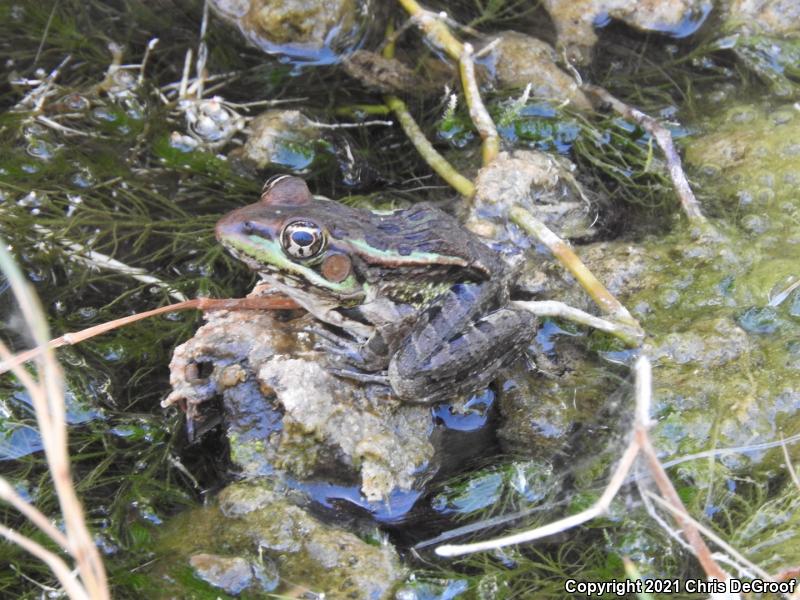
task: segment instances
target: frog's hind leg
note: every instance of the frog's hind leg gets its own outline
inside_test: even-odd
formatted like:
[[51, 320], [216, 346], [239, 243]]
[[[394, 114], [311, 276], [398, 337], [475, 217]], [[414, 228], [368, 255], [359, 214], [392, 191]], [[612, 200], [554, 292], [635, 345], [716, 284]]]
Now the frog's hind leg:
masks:
[[520, 355], [529, 344], [535, 335], [537, 320], [530, 312], [505, 307], [496, 310], [468, 325], [458, 334], [442, 342], [438, 349], [426, 357], [420, 356], [419, 347], [413, 340], [393, 356], [388, 369], [388, 375], [394, 392], [403, 399], [418, 402], [433, 402], [476, 391], [485, 387], [493, 380], [498, 370]]

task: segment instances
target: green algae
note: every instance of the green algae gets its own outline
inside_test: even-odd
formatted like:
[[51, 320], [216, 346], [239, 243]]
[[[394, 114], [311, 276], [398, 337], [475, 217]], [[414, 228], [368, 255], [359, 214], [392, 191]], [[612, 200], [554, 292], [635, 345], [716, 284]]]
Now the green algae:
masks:
[[[355, 535], [332, 525], [325, 525], [270, 489], [270, 483], [264, 480], [231, 485], [220, 493], [218, 500], [220, 507], [206, 507], [190, 510], [175, 518], [162, 533], [154, 547], [157, 557], [156, 580], [167, 581], [166, 587], [151, 587], [147, 591], [154, 598], [167, 598], [183, 594], [184, 585], [188, 583], [188, 590], [207, 589], [194, 573], [190, 578], [186, 570], [187, 557], [201, 553], [217, 553], [227, 556], [245, 556], [260, 562], [273, 562], [278, 565], [281, 581], [276, 593], [290, 593], [299, 584], [301, 588], [330, 591], [342, 597], [385, 597], [404, 574], [394, 550], [385, 543], [377, 544], [366, 542]], [[245, 597], [271, 597], [272, 589], [259, 591], [251, 588]]]

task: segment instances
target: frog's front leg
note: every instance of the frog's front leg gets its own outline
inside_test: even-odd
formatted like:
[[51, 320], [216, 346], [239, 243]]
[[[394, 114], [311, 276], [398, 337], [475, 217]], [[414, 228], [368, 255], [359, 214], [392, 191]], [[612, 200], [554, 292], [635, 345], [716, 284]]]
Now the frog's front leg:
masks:
[[417, 402], [432, 402], [481, 389], [493, 380], [497, 371], [522, 353], [535, 335], [536, 319], [529, 311], [505, 307], [487, 311], [487, 306], [496, 294], [496, 288], [489, 283], [481, 284], [458, 284], [426, 309], [425, 313], [412, 330], [402, 347], [392, 356], [388, 371], [389, 380], [394, 391], [400, 398]]

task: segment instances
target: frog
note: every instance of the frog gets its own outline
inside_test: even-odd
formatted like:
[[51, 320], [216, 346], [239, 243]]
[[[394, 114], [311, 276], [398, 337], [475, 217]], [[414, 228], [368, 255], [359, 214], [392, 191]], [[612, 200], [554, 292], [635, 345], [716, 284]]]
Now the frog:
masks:
[[426, 202], [416, 203], [407, 208], [381, 211], [354, 207], [312, 194], [305, 180], [293, 175], [279, 175], [266, 180], [259, 201], [226, 214], [216, 224], [215, 235], [228, 252], [258, 273], [270, 290], [286, 295], [316, 318], [312, 329], [330, 356], [330, 371], [337, 376], [385, 385], [403, 402], [432, 403], [474, 393], [489, 386], [504, 366], [525, 355], [538, 327], [535, 315], [510, 303], [510, 290], [516, 271], [479, 236], [464, 228], [457, 218]]

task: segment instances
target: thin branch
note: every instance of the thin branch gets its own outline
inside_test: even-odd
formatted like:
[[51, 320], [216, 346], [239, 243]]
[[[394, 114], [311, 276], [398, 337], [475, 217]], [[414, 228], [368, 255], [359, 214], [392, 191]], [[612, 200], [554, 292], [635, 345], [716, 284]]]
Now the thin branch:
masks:
[[774, 448], [786, 444], [791, 444], [800, 442], [800, 433], [778, 441], [776, 441], [735, 447], [721, 448], [717, 448], [679, 457], [666, 462], [662, 463], [664, 468], [668, 468], [686, 462], [699, 459], [730, 454], [738, 454], [763, 450]]
[[788, 450], [787, 445], [785, 440], [781, 439], [781, 446], [783, 453], [787, 469], [796, 488], [800, 491], [800, 479], [794, 467], [790, 456]]
[[[652, 500], [672, 514], [677, 522], [687, 524], [712, 541], [731, 556], [760, 577], [768, 581], [776, 580], [767, 572], [750, 561], [721, 538], [714, 532], [696, 520], [687, 513], [684, 507], [678, 507], [674, 506], [668, 501], [656, 495], [651, 492], [647, 492]], [[720, 571], [727, 579], [727, 574], [720, 570]], [[713, 561], [710, 551], [708, 558]], [[717, 578], [723, 580], [721, 576]]]
[[680, 157], [674, 145], [671, 133], [655, 119], [619, 100], [602, 87], [590, 84], [583, 84], [582, 89], [598, 98], [603, 102], [611, 106], [614, 111], [638, 124], [654, 138], [664, 153], [667, 164], [668, 170], [683, 210], [690, 222], [705, 226], [707, 222], [683, 170]]
[[514, 205], [509, 211], [510, 219], [547, 246], [560, 263], [572, 274], [604, 314], [629, 327], [639, 342], [643, 339], [644, 333], [639, 324], [622, 304], [612, 295], [583, 263], [566, 242], [562, 240], [543, 223], [524, 208]]
[[388, 120], [369, 120], [367, 121], [363, 121], [351, 123], [335, 123], [331, 124], [317, 121], [309, 121], [309, 125], [324, 129], [336, 129], [359, 128], [369, 126], [393, 126], [395, 122]]
[[42, 236], [55, 238], [58, 243], [71, 251], [70, 257], [91, 267], [112, 271], [129, 276], [136, 280], [146, 284], [157, 286], [167, 291], [170, 296], [179, 301], [186, 301], [186, 297], [180, 292], [176, 290], [169, 284], [150, 274], [144, 269], [130, 266], [107, 255], [87, 248], [81, 244], [64, 238], [56, 238], [53, 232], [42, 226], [34, 224], [34, 230]]
[[511, 545], [528, 542], [568, 530], [591, 520], [605, 513], [624, 482], [639, 451], [639, 446], [636, 439], [632, 438], [601, 497], [589, 508], [578, 513], [537, 528], [512, 535], [485, 541], [467, 544], [449, 545], [443, 545], [436, 548], [435, 552], [440, 556], [449, 557], [496, 549]]
[[0, 524], [0, 535], [4, 537], [10, 542], [19, 546], [46, 564], [59, 581], [71, 600], [93, 600], [76, 579], [66, 563], [59, 557], [36, 542], [12, 529]]
[[[581, 512], [534, 529], [492, 540], [467, 544], [438, 546], [435, 551], [438, 555], [448, 557], [501, 548], [507, 546], [531, 541], [562, 532], [589, 521], [605, 513], [616, 495], [624, 483], [640, 450], [640, 441], [634, 433], [602, 495], [592, 506]], [[646, 413], [650, 405], [650, 388], [644, 385], [650, 381], [650, 363], [645, 357], [641, 357], [636, 364], [637, 381], [636, 408], [637, 421], [635, 425], [635, 432], [647, 426], [648, 420]], [[640, 420], [641, 414], [645, 414], [645, 418]]]
[[630, 346], [635, 347], [641, 343], [641, 332], [633, 330], [627, 325], [606, 320], [580, 310], [558, 301], [512, 301], [511, 304], [529, 311], [538, 316], [556, 317], [606, 332], [617, 337]]
[[[667, 499], [665, 503], [669, 505], [674, 518], [682, 528], [686, 538], [693, 548], [694, 552], [706, 574], [710, 577], [722, 581], [728, 580], [728, 576], [714, 560], [708, 547], [700, 534], [698, 523], [689, 516], [667, 474], [660, 462], [646, 432], [639, 430], [637, 436], [648, 465], [661, 494]], [[659, 503], [664, 502], [659, 497]]]
[[[47, 347], [48, 331], [39, 300], [4, 246], [0, 243], [0, 264], [35, 342], [46, 349], [37, 360], [38, 383], [27, 389], [34, 407], [49, 470], [59, 502], [66, 532], [69, 550], [76, 564], [85, 594], [94, 600], [108, 600], [110, 596], [105, 569], [98, 550], [85, 522], [83, 509], [72, 482], [67, 440], [63, 375], [51, 349]], [[59, 568], [58, 564], [46, 555], [41, 555], [50, 568]], [[23, 539], [19, 542], [31, 552], [39, 551]]]
[[425, 33], [427, 38], [432, 41], [435, 45], [441, 48], [454, 60], [458, 61], [463, 51], [461, 42], [455, 38], [439, 15], [425, 9], [415, 0], [397, 0]]
[[5, 478], [0, 477], [0, 499], [4, 500], [13, 506], [26, 517], [44, 533], [66, 551], [69, 552], [69, 542], [62, 532], [55, 527], [46, 516], [35, 507], [23, 498], [8, 482]]
[[475, 187], [471, 181], [459, 173], [455, 169], [433, 146], [428, 140], [411, 115], [405, 103], [397, 97], [392, 95], [386, 95], [385, 100], [386, 104], [395, 114], [402, 128], [411, 142], [425, 161], [436, 173], [461, 194], [466, 197], [472, 197], [475, 192]]
[[[404, 102], [396, 96], [387, 94], [384, 98], [385, 104], [395, 113], [402, 128], [411, 142], [428, 165], [450, 185], [465, 197], [472, 197], [475, 192], [475, 187], [471, 181], [459, 173], [433, 146], [417, 124]], [[394, 58], [395, 46], [393, 41], [388, 41], [384, 47], [383, 55], [386, 59]], [[392, 36], [391, 27], [387, 32], [387, 36]]]
[[106, 322], [77, 332], [65, 334], [51, 340], [45, 344], [17, 354], [0, 362], [0, 374], [4, 373], [18, 365], [23, 364], [40, 356], [48, 349], [53, 349], [68, 345], [74, 345], [96, 336], [144, 319], [168, 313], [194, 309], [207, 311], [214, 310], [277, 310], [294, 309], [299, 307], [295, 302], [283, 296], [275, 296], [234, 299], [220, 299], [198, 298], [165, 306]]
[[612, 477], [603, 494], [594, 505], [580, 513], [534, 529], [492, 540], [470, 544], [440, 546], [435, 551], [442, 556], [453, 556], [475, 552], [496, 549], [509, 545], [530, 541], [572, 528], [604, 513], [624, 483], [638, 454], [642, 451], [662, 495], [666, 497], [666, 501], [648, 492], [649, 498], [668, 508], [680, 526], [692, 550], [708, 577], [722, 581], [730, 578], [715, 560], [701, 535], [701, 531], [754, 572], [770, 577], [734, 550], [717, 536], [689, 516], [658, 459], [649, 439], [648, 430], [651, 424], [650, 409], [652, 398], [652, 369], [648, 359], [642, 355], [635, 364], [636, 387], [635, 417], [631, 439]]
[[483, 141], [482, 150], [483, 165], [486, 166], [496, 158], [500, 150], [500, 138], [495, 125], [482, 101], [475, 74], [473, 55], [473, 48], [471, 44], [465, 42], [459, 61], [462, 84], [470, 116]]

